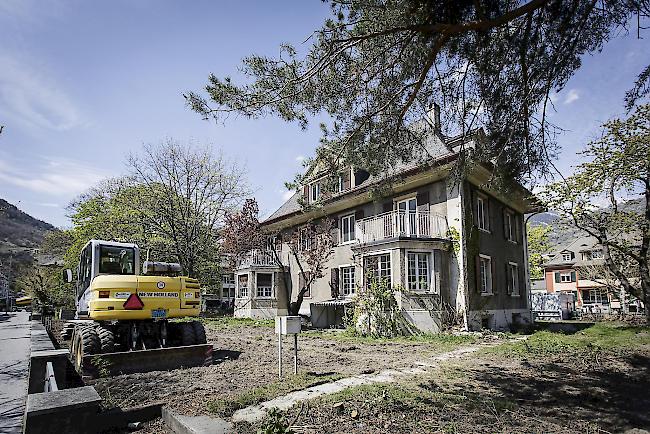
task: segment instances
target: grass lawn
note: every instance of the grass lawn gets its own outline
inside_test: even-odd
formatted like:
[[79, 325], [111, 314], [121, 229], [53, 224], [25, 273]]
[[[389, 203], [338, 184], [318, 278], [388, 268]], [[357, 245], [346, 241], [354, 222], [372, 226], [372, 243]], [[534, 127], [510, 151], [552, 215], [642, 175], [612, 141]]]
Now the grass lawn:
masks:
[[637, 348], [644, 345], [650, 345], [650, 327], [629, 326], [621, 323], [607, 323], [603, 322], [578, 332], [571, 334], [556, 333], [547, 331], [537, 331], [525, 341], [506, 343], [496, 347], [486, 348], [485, 352], [498, 355], [509, 356], [542, 357], [557, 354], [582, 354], [617, 351], [633, 351]]
[[238, 318], [227, 316], [211, 318], [200, 318], [205, 327], [218, 330], [219, 329], [246, 327], [261, 327], [274, 328], [274, 320], [267, 320], [247, 318]]

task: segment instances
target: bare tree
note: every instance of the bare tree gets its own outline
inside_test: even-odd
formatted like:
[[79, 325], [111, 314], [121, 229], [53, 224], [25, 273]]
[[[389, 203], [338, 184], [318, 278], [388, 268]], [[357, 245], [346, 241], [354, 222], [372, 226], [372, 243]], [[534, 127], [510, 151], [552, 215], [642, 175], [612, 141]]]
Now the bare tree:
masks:
[[118, 190], [135, 185], [144, 186], [139, 195], [130, 195], [123, 205], [134, 211], [146, 224], [151, 226], [162, 236], [170, 240], [177, 258], [188, 275], [195, 276], [206, 263], [213, 261], [218, 254], [218, 231], [224, 221], [225, 214], [239, 207], [249, 191], [244, 176], [244, 171], [235, 164], [226, 160], [220, 152], [212, 152], [209, 147], [199, 148], [184, 146], [169, 138], [158, 146], [145, 145], [141, 154], [133, 154], [128, 157], [129, 177], [117, 186]]

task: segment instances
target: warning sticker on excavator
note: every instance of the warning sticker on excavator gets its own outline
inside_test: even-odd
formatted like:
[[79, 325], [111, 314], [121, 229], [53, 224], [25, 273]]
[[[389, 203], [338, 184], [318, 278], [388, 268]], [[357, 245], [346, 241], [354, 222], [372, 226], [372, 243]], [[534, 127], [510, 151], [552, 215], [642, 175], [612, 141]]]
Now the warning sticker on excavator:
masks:
[[177, 292], [139, 292], [138, 295], [142, 298], [177, 298], [179, 297], [179, 293]]

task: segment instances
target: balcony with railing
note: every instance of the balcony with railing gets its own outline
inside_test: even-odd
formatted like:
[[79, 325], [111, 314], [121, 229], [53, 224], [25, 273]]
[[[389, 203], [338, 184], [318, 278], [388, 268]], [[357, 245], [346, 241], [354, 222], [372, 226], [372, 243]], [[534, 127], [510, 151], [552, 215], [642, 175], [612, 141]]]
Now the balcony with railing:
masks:
[[389, 239], [401, 238], [430, 239], [436, 238], [443, 239], [448, 238], [447, 231], [447, 222], [445, 216], [428, 212], [412, 211], [391, 211], [356, 221], [355, 231], [358, 242], [362, 244], [374, 242]]
[[241, 262], [238, 268], [265, 267], [277, 267], [278, 265], [273, 252], [269, 250], [251, 250]]

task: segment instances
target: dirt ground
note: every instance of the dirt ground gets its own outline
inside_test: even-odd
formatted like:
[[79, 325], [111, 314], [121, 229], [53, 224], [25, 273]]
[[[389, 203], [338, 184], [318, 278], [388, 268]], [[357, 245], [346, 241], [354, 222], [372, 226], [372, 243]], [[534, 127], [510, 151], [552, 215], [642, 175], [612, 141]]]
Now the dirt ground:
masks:
[[[277, 342], [273, 327], [264, 326], [239, 326], [213, 327], [208, 324], [206, 328], [208, 342], [214, 345], [214, 362], [212, 366], [124, 375], [108, 378], [102, 378], [91, 382], [105, 401], [113, 405], [126, 408], [164, 401], [165, 405], [188, 415], [207, 414], [206, 402], [217, 397], [235, 395], [277, 380]], [[306, 333], [299, 335], [299, 370], [321, 375], [340, 374], [345, 376], [371, 372], [390, 367], [396, 368], [410, 366], [416, 361], [444, 351], [445, 347], [424, 342], [352, 343], [333, 338], [333, 333]], [[283, 361], [287, 372], [293, 367], [291, 338], [283, 342]]]
[[[578, 360], [529, 361], [520, 359], [507, 359], [485, 355], [460, 362], [448, 363], [434, 375], [420, 378], [406, 385], [373, 386], [363, 390], [297, 406], [286, 413], [286, 420], [297, 433], [376, 433], [380, 432], [403, 433], [498, 433], [523, 432], [546, 433], [620, 433], [625, 432], [648, 433], [640, 429], [650, 430], [650, 348], [636, 354], [610, 357], [601, 364], [586, 364]], [[240, 423], [235, 430], [240, 433], [254, 433], [258, 427]]]
[[[438, 432], [449, 433], [480, 432], [521, 432], [590, 433], [625, 432], [632, 429], [650, 429], [650, 345], [646, 344], [631, 350], [590, 351], [577, 353], [556, 352], [540, 357], [484, 351], [458, 361], [446, 362], [433, 373], [399, 384], [362, 387], [297, 406], [287, 412], [285, 418], [295, 432], [316, 433]], [[273, 328], [266, 325], [248, 325], [215, 324], [206, 326], [208, 340], [216, 347], [213, 366], [125, 375], [99, 379], [92, 383], [107, 404], [126, 408], [161, 402], [181, 413], [191, 415], [208, 414], [207, 403], [216, 398], [233, 397], [277, 381], [277, 343]], [[324, 376], [334, 374], [346, 376], [389, 368], [408, 367], [428, 357], [457, 347], [458, 343], [446, 345], [438, 342], [346, 340], [331, 333], [307, 333], [302, 334], [299, 340], [300, 370]], [[160, 419], [145, 424], [140, 433], [169, 432]], [[238, 424], [235, 432], [254, 433], [261, 425]], [[284, 344], [285, 366], [291, 368], [291, 342], [287, 339]], [[480, 341], [495, 340], [492, 335]]]

